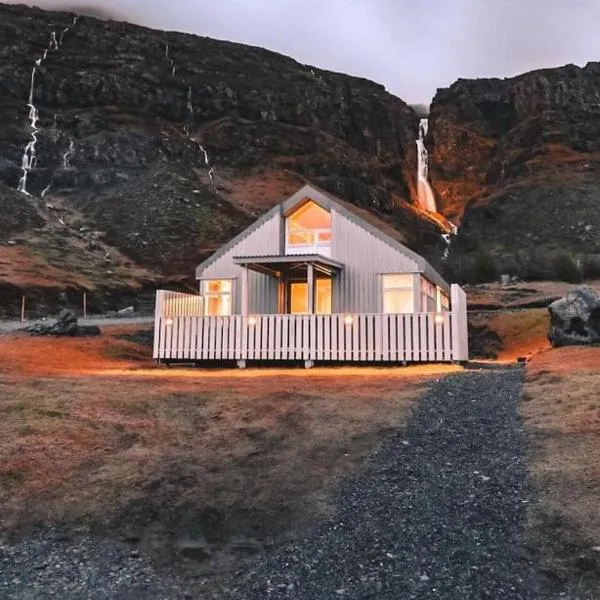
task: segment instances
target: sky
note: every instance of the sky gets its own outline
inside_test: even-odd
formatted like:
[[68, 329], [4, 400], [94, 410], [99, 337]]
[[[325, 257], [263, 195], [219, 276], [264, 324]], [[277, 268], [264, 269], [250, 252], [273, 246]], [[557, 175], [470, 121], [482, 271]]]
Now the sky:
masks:
[[446, 87], [459, 78], [508, 77], [534, 69], [573, 63], [582, 66], [589, 61], [600, 60], [600, 0], [211, 0], [32, 0], [28, 3], [44, 8], [67, 8], [75, 5], [102, 9], [119, 18], [155, 28], [182, 31], [264, 47], [290, 56], [302, 63], [371, 79], [384, 85], [392, 93], [411, 103], [429, 104], [437, 88]]

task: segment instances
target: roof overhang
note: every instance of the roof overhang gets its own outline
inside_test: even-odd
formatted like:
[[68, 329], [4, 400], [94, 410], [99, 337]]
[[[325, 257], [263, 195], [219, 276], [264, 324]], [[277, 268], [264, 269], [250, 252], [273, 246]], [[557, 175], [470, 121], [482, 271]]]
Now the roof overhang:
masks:
[[343, 264], [324, 256], [316, 254], [309, 255], [291, 255], [269, 256], [241, 256], [233, 258], [234, 263], [248, 268], [254, 271], [265, 274], [279, 276], [306, 276], [309, 264], [313, 266], [315, 273], [324, 275], [331, 276], [343, 269]]

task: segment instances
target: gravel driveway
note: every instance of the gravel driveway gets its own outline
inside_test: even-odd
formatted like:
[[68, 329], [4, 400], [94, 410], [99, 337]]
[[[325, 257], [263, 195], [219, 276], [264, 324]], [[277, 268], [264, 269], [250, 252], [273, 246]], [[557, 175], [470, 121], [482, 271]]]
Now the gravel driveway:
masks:
[[209, 596], [169, 575], [155, 573], [151, 564], [126, 546], [93, 540], [63, 541], [48, 534], [13, 545], [0, 546], [0, 598], [27, 599], [58, 598], [62, 600], [220, 598], [235, 600], [293, 599], [302, 600], [357, 599], [397, 600], [420, 599], [494, 600], [535, 598], [527, 590], [528, 568], [518, 557], [518, 542], [528, 500], [524, 441], [517, 415], [517, 402], [522, 384], [522, 369], [514, 368], [454, 375], [437, 383], [415, 409], [404, 432], [389, 438], [361, 474], [347, 481], [338, 494], [336, 516], [302, 540], [260, 560], [233, 590]]
[[263, 561], [230, 598], [251, 600], [278, 599], [321, 600], [332, 599], [391, 600], [420, 599], [493, 600], [535, 598], [526, 590], [527, 568], [518, 558], [518, 540], [523, 524], [528, 500], [524, 440], [517, 416], [517, 402], [522, 384], [522, 369], [515, 368], [450, 376], [436, 385], [416, 408], [404, 433], [389, 439], [365, 471], [340, 490], [337, 516], [308, 538]]

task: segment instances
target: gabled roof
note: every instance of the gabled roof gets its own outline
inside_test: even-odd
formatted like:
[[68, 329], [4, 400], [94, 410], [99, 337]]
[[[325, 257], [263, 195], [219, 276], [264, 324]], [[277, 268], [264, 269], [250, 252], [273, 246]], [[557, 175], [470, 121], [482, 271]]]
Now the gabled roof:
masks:
[[371, 212], [334, 196], [312, 184], [307, 184], [290, 197], [271, 209], [197, 267], [196, 276], [198, 277], [203, 270], [275, 215], [278, 214], [282, 216], [290, 213], [297, 206], [309, 199], [327, 210], [335, 210], [367, 231], [414, 261], [418, 266], [420, 271], [432, 282], [449, 292], [450, 286], [424, 258], [403, 244], [404, 236], [387, 222]]

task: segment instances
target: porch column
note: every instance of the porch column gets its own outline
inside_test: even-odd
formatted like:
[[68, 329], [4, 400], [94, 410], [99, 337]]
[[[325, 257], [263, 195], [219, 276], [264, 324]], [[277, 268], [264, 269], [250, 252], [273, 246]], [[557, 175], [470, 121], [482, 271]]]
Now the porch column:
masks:
[[241, 288], [241, 315], [248, 315], [248, 268], [246, 265], [242, 265]]
[[308, 314], [314, 314], [314, 267], [312, 263], [308, 263], [307, 270], [308, 306]]

